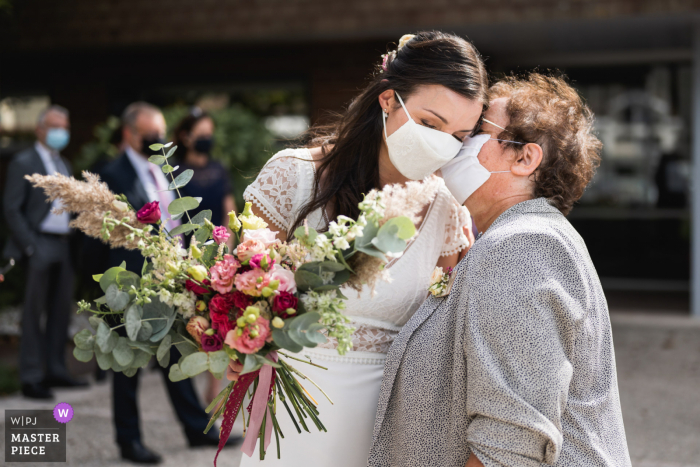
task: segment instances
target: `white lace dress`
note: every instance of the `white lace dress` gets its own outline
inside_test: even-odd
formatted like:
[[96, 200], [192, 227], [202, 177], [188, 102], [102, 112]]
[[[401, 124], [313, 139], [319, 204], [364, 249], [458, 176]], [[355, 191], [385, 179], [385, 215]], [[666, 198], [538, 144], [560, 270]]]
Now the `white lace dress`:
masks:
[[[416, 236], [402, 256], [389, 264], [392, 283], [380, 282], [376, 288], [377, 295], [372, 298], [368, 289], [359, 294], [353, 290], [343, 291], [348, 298], [346, 313], [357, 327], [353, 338], [354, 350], [343, 356], [338, 355], [333, 342], [301, 353], [329, 370], [324, 370], [294, 361], [297, 367], [326, 391], [333, 401], [333, 406], [310, 384], [305, 385], [319, 403], [320, 418], [329, 432], [318, 432], [312, 424], [310, 433], [298, 434], [286, 413], [280, 414], [279, 420], [285, 439], [281, 441], [281, 460], [277, 460], [274, 436], [262, 463], [295, 467], [366, 467], [386, 353], [398, 332], [425, 300], [430, 276], [440, 256], [449, 256], [462, 250], [469, 243], [461, 230], [468, 217], [466, 209], [458, 205], [443, 183], [427, 212]], [[312, 197], [315, 169], [309, 149], [286, 149], [272, 157], [255, 180], [245, 191], [244, 198], [258, 207], [279, 230], [286, 232], [294, 221], [298, 210]], [[308, 217], [309, 225], [321, 229], [328, 223], [319, 209]], [[257, 448], [252, 458], [243, 455], [241, 466], [260, 464]]]

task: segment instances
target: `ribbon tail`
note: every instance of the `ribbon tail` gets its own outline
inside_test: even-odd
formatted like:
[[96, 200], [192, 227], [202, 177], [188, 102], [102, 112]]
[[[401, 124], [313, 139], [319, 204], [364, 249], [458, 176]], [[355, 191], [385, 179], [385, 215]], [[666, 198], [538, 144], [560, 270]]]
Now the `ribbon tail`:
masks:
[[219, 454], [225, 445], [229, 437], [235, 421], [244, 399], [246, 392], [257, 376], [257, 372], [241, 376], [235, 385], [226, 403], [219, 438], [220, 436], [217, 452], [215, 456], [214, 463], [215, 467]]
[[[243, 444], [240, 450], [250, 458], [254, 452], [263, 419], [267, 416], [266, 423], [266, 430], [263, 441], [265, 450], [266, 449], [270, 439], [268, 432], [272, 427], [271, 417], [267, 410], [267, 403], [269, 399], [273, 380], [274, 369], [269, 365], [265, 365], [260, 369], [258, 385], [253, 400], [252, 410], [250, 416], [248, 431]], [[267, 355], [275, 362], [277, 358], [276, 351]]]

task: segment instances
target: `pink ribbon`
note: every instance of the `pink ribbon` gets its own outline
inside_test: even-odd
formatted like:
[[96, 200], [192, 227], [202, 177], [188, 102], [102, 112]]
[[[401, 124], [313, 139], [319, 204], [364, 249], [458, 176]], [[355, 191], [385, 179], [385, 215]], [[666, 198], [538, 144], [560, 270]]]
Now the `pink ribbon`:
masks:
[[[270, 443], [273, 425], [271, 415], [267, 409], [267, 404], [271, 393], [274, 375], [274, 369], [269, 365], [264, 365], [260, 370], [258, 384], [256, 391], [253, 397], [253, 402], [248, 429], [241, 451], [251, 457], [254, 451], [263, 419], [266, 415], [266, 422], [264, 440], [264, 449], [266, 450]], [[268, 354], [266, 357], [274, 362], [278, 361], [277, 353], [274, 351]]]

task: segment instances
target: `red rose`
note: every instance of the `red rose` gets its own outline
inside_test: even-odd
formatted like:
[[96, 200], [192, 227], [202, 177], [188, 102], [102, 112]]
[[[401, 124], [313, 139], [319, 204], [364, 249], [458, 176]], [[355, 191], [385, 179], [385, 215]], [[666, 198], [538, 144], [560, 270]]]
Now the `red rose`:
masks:
[[237, 308], [244, 309], [252, 304], [252, 297], [249, 296], [237, 290], [231, 294], [229, 294], [233, 296], [233, 305]]
[[220, 337], [224, 340], [227, 333], [231, 330], [237, 329], [236, 328], [236, 322], [229, 319], [228, 320], [217, 323], [217, 331]]
[[[186, 280], [185, 286], [188, 291], [192, 291], [197, 295], [202, 295], [206, 294], [211, 293], [211, 290], [196, 283], [190, 280]], [[201, 283], [206, 286], [210, 284], [209, 280], [206, 279]]]
[[288, 318], [288, 314], [286, 312], [287, 309], [291, 308], [296, 310], [298, 305], [298, 299], [293, 294], [283, 291], [277, 294], [273, 299], [272, 308], [278, 315], [284, 319]]
[[139, 222], [146, 224], [153, 224], [158, 222], [161, 218], [161, 212], [159, 206], [159, 201], [154, 201], [145, 204], [137, 213], [137, 218]]
[[233, 298], [233, 294], [217, 294], [210, 300], [209, 304], [210, 314], [213, 315], [223, 315], [227, 317], [234, 304]]
[[216, 330], [227, 327], [229, 322], [229, 318], [228, 314], [219, 314], [215, 313], [210, 310], [211, 327]]

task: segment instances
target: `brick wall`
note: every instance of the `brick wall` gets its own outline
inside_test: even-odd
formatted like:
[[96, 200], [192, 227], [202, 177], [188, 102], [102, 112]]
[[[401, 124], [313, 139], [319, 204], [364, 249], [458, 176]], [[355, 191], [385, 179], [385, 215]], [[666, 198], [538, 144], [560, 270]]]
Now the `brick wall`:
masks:
[[5, 36], [4, 41], [26, 50], [51, 48], [209, 43], [269, 42], [324, 39], [376, 38], [420, 28], [452, 28], [466, 25], [564, 19], [602, 19], [638, 16], [682, 14], [700, 9], [700, 0], [195, 0], [25, 0], [14, 2], [14, 32]]

